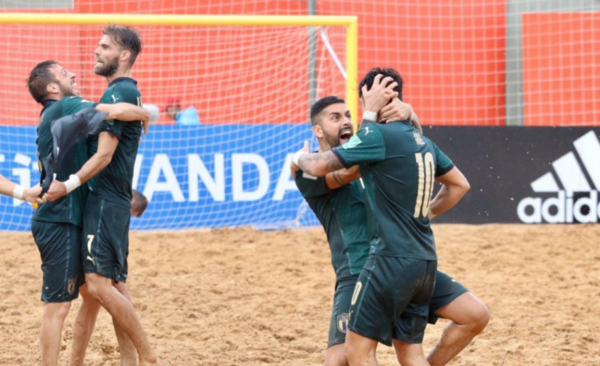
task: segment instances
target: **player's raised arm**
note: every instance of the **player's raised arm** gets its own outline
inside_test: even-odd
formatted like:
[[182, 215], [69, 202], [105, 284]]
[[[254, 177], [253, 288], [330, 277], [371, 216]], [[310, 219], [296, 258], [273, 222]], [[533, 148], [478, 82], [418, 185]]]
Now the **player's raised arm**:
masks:
[[144, 128], [144, 133], [147, 134], [148, 132], [150, 117], [150, 112], [142, 107], [134, 105], [130, 103], [120, 102], [121, 103], [111, 104], [99, 103], [95, 108], [102, 112], [108, 113], [108, 116], [104, 119], [109, 120], [117, 119], [124, 122], [133, 122], [142, 121]]
[[31, 188], [25, 188], [19, 185], [12, 182], [0, 174], [0, 194], [13, 197], [22, 200], [34, 203], [41, 203], [44, 201], [39, 197], [43, 189], [39, 186], [35, 186]]
[[344, 167], [342, 163], [336, 155], [331, 150], [324, 153], [308, 153], [307, 142], [305, 148], [297, 152], [294, 156], [293, 162], [302, 170], [306, 173], [313, 176], [318, 177], [324, 176], [328, 173], [338, 170]]
[[398, 97], [394, 97], [390, 103], [383, 107], [379, 113], [378, 118], [379, 122], [388, 122], [410, 120], [414, 127], [421, 133], [423, 132], [418, 116], [415, 114], [411, 105], [403, 102]]

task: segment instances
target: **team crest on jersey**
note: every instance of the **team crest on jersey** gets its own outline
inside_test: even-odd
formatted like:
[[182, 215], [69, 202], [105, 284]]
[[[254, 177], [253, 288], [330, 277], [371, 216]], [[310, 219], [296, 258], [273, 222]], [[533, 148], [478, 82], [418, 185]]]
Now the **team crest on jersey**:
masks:
[[343, 333], [346, 333], [347, 329], [348, 321], [349, 320], [348, 313], [342, 313], [338, 315], [336, 320], [338, 330]]
[[76, 277], [68, 280], [67, 291], [69, 295], [73, 294], [74, 290], [75, 292], [75, 288], [77, 281]]
[[347, 149], [353, 148], [360, 144], [362, 141], [358, 137], [357, 135], [353, 135], [346, 143], [342, 145], [342, 148]]

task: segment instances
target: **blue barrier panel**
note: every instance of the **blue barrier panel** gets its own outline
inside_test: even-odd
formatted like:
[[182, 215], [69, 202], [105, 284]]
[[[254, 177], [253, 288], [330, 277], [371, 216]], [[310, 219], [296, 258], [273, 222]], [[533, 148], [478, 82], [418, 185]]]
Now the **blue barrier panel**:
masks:
[[[150, 200], [148, 208], [142, 217], [132, 219], [132, 229], [185, 229], [192, 228], [254, 225], [266, 229], [318, 224], [311, 211], [303, 205], [303, 200], [290, 176], [289, 163], [292, 154], [301, 147], [304, 140], [312, 139], [312, 134], [307, 125], [228, 125], [224, 126], [153, 126], [149, 135], [143, 138], [138, 153], [134, 178], [134, 188], [144, 193]], [[0, 173], [12, 180], [28, 186], [39, 181], [35, 141], [36, 137], [35, 127], [0, 126]], [[4, 196], [0, 198], [0, 230], [28, 230], [30, 226], [31, 206]], [[305, 211], [309, 214], [298, 214]]]

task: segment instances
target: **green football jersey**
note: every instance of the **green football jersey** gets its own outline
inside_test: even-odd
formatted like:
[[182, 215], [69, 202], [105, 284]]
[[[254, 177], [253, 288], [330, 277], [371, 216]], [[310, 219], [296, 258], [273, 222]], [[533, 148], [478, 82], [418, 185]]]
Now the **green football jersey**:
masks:
[[[119, 142], [113, 156], [111, 163], [96, 176], [88, 182], [89, 190], [96, 195], [110, 201], [131, 207], [131, 196], [134, 168], [137, 152], [142, 131], [142, 126], [141, 122], [126, 123], [118, 120], [109, 120], [103, 122], [97, 134], [91, 136], [88, 140], [90, 157], [96, 153], [98, 148], [98, 134], [104, 131], [108, 131], [118, 138]], [[125, 102], [140, 106], [142, 105], [140, 92], [137, 88], [137, 82], [133, 79], [121, 76], [110, 83], [108, 88], [103, 95], [100, 102], [107, 104], [113, 104], [121, 102]]]
[[374, 248], [374, 253], [390, 256], [408, 257], [429, 260], [437, 260], [434, 238], [428, 217], [429, 207], [436, 177], [445, 174], [454, 167], [452, 161], [431, 141], [416, 130], [410, 122], [400, 121], [386, 124], [364, 123], [359, 131], [345, 144], [332, 150], [340, 160], [344, 166], [348, 167], [359, 164], [371, 210], [377, 221], [379, 239]]
[[319, 220], [325, 230], [331, 251], [331, 259], [336, 275], [337, 282], [359, 273], [364, 265], [370, 249], [369, 243], [372, 234], [367, 226], [368, 220], [366, 216], [363, 188], [358, 180], [334, 190], [328, 188], [324, 177], [318, 178], [306, 174], [302, 171], [298, 171], [295, 178], [296, 185]]
[[[51, 152], [53, 148], [53, 138], [51, 132], [52, 122], [62, 117], [70, 115], [89, 107], [93, 107], [97, 104], [78, 97], [67, 97], [58, 101], [54, 100], [44, 100], [39, 125], [37, 129], [38, 139], [37, 137], [38, 163], [41, 177], [40, 182], [47, 176], [40, 159], [46, 158]], [[83, 186], [54, 202], [49, 201], [40, 205], [33, 215], [33, 220], [55, 223], [70, 223], [77, 226], [82, 226], [82, 215], [84, 203], [87, 196], [87, 187]], [[78, 172], [88, 159], [87, 141], [83, 140], [75, 145], [69, 153], [62, 166], [55, 172], [57, 181], [66, 181], [70, 175]]]

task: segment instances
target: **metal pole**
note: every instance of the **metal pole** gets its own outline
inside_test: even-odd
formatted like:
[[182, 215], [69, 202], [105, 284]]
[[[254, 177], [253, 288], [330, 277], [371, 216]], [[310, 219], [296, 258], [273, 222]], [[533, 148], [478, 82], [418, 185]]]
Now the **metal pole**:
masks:
[[[310, 109], [317, 99], [317, 67], [316, 63], [317, 51], [317, 27], [308, 27], [308, 71], [309, 93], [309, 106], [308, 116], [310, 116]], [[312, 16], [316, 15], [316, 0], [308, 0], [308, 15]]]

